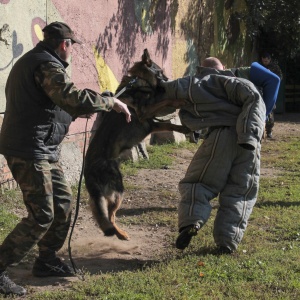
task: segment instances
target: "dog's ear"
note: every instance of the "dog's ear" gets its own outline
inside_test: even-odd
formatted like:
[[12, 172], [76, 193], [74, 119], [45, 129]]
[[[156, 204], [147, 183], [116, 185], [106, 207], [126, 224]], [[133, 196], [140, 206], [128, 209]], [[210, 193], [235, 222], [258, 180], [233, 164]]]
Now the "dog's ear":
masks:
[[147, 49], [144, 49], [144, 52], [142, 56], [142, 62], [148, 66], [149, 67], [151, 67], [152, 63], [152, 60], [150, 59], [150, 55]]

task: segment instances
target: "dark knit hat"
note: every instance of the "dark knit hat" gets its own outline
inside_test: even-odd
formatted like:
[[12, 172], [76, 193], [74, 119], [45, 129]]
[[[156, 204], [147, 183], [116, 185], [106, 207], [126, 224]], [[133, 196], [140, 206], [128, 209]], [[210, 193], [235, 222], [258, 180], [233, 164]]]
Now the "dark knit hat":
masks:
[[266, 52], [262, 52], [261, 57], [264, 58], [271, 58], [271, 57], [270, 53], [269, 53], [265, 51]]
[[43, 32], [46, 33], [47, 38], [58, 39], [71, 39], [73, 43], [83, 44], [82, 43], [82, 42], [76, 38], [74, 33], [68, 25], [62, 22], [54, 22], [44, 27]]

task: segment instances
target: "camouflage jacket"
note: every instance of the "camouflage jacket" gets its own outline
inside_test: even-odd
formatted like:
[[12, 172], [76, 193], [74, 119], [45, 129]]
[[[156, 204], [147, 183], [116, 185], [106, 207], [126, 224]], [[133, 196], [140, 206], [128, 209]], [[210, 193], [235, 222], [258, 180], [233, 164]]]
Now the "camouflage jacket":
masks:
[[114, 105], [114, 101], [112, 97], [103, 97], [98, 93], [89, 89], [78, 89], [70, 79], [64, 68], [54, 62], [48, 62], [40, 65], [34, 74], [37, 85], [41, 87], [46, 94], [51, 100], [55, 104], [70, 114], [74, 118], [80, 115], [89, 114], [103, 110], [110, 111]]

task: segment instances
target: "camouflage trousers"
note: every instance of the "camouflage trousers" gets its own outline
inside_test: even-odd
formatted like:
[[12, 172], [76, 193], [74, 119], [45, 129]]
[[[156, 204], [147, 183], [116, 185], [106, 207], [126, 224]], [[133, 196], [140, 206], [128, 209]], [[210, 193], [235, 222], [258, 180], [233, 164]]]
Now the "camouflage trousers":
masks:
[[28, 213], [27, 217], [23, 218], [6, 238], [0, 247], [0, 270], [3, 270], [11, 264], [20, 262], [35, 245], [38, 245], [40, 257], [48, 257], [55, 256], [55, 252], [62, 247], [67, 236], [70, 225], [71, 217], [72, 191], [65, 178], [62, 168], [58, 162], [51, 163], [46, 160], [25, 160], [21, 158], [11, 157], [6, 156], [6, 159], [13, 176], [23, 193], [23, 200]]

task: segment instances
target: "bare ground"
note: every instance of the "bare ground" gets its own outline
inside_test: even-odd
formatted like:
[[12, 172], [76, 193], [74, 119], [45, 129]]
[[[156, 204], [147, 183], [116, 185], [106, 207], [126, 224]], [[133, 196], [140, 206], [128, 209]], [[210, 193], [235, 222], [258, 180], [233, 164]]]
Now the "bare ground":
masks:
[[[131, 225], [126, 228], [122, 227], [127, 230], [131, 237], [129, 241], [121, 241], [114, 237], [104, 237], [102, 232], [97, 227], [87, 206], [81, 206], [76, 226], [72, 237], [71, 246], [72, 257], [77, 267], [93, 275], [109, 272], [118, 272], [124, 270], [140, 269], [145, 265], [159, 260], [168, 247], [173, 247], [173, 243], [168, 236], [178, 229], [158, 226], [144, 226]], [[183, 176], [194, 153], [187, 150], [181, 150], [176, 157], [176, 162], [169, 168], [158, 170], [140, 170], [138, 175], [126, 177], [126, 181], [137, 188], [126, 192], [122, 206], [118, 213], [119, 219], [128, 216], [141, 216], [145, 210], [159, 211], [166, 210], [176, 211], [179, 198], [177, 187], [178, 182]], [[81, 280], [77, 278], [35, 278], [31, 274], [33, 255], [23, 262], [9, 270], [12, 278], [17, 282], [25, 286], [30, 294], [45, 290], [67, 289], [71, 281]], [[276, 115], [276, 122], [274, 130], [274, 139], [267, 139], [262, 143], [271, 143], [278, 139], [284, 139], [285, 134], [296, 136], [300, 136], [300, 114], [287, 113], [283, 115]], [[262, 166], [261, 176], [271, 177], [276, 176], [277, 170], [273, 168], [267, 169]], [[68, 247], [67, 243], [59, 255], [69, 262]], [[168, 191], [165, 197], [162, 197], [162, 190]]]

